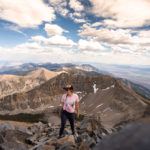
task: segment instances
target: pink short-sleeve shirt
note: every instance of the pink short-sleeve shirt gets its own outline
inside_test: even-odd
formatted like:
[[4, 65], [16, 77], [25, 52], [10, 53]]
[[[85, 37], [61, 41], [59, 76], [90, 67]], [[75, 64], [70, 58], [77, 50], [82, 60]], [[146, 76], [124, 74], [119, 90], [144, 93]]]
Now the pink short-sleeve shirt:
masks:
[[79, 102], [79, 98], [77, 94], [73, 93], [71, 96], [67, 96], [67, 94], [63, 94], [61, 101], [62, 102], [64, 103], [63, 108], [63, 110], [66, 110], [67, 112], [74, 113], [75, 111], [75, 103], [78, 102]]

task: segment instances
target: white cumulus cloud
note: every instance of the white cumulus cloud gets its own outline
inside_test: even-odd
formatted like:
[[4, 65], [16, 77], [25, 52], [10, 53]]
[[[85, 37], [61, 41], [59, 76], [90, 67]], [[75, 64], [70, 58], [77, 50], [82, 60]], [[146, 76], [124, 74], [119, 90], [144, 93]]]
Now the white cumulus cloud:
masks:
[[127, 44], [132, 42], [132, 37], [130, 31], [131, 30], [125, 29], [127, 30], [121, 29], [115, 29], [117, 30], [104, 28], [97, 29], [93, 27], [86, 25], [84, 25], [82, 30], [79, 33], [80, 36], [89, 37], [96, 39], [97, 41], [101, 41], [109, 43], [117, 44], [121, 44], [122, 43]]
[[84, 9], [84, 8], [80, 1], [78, 0], [70, 0], [69, 4], [70, 8], [71, 8], [76, 11], [83, 11]]
[[96, 41], [90, 40], [86, 40], [80, 39], [78, 43], [78, 47], [80, 50], [89, 51], [100, 51], [104, 50], [104, 47], [100, 44], [101, 43]]
[[48, 38], [46, 38], [42, 36], [35, 36], [31, 38], [31, 42], [32, 41], [45, 45], [43, 46], [50, 46], [65, 47], [72, 47], [76, 45], [76, 43], [72, 40], [62, 35], [54, 35], [56, 36], [52, 36]]
[[45, 24], [45, 28], [44, 28], [48, 35], [51, 36], [64, 34], [62, 33], [65, 32], [65, 30], [61, 27], [59, 25], [53, 24]]
[[41, 24], [43, 23], [41, 22], [47, 21], [45, 22], [50, 22], [55, 19], [55, 16], [53, 8], [49, 6], [42, 0], [0, 0], [0, 19], [2, 19], [13, 23], [19, 26], [20, 27], [25, 28], [29, 28], [36, 27]]
[[145, 25], [149, 25], [150, 23], [150, 1], [148, 0], [108, 0], [110, 1], [104, 0], [90, 0], [93, 6], [92, 8], [92, 12], [98, 16], [106, 18], [111, 18], [109, 19], [104, 20], [105, 25], [111, 26], [122, 27], [139, 27]]
[[47, 39], [45, 42], [47, 44], [59, 46], [63, 46], [70, 47], [74, 46], [75, 44], [72, 40], [65, 37], [65, 36], [60, 35], [57, 35], [53, 36]]

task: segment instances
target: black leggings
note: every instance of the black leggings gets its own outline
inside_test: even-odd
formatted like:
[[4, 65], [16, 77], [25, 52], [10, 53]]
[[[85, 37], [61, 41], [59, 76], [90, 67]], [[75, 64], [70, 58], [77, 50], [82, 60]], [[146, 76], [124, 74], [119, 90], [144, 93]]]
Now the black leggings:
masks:
[[61, 112], [61, 127], [59, 132], [59, 136], [61, 136], [63, 133], [66, 123], [67, 119], [69, 120], [72, 132], [73, 135], [75, 133], [74, 128], [75, 117], [75, 113], [70, 113], [64, 110]]

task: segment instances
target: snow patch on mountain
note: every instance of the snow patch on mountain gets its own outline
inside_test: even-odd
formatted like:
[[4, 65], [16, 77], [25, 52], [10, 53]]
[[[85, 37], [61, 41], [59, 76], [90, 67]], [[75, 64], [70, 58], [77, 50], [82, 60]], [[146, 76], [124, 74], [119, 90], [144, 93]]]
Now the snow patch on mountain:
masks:
[[95, 95], [98, 90], [98, 88], [96, 88], [96, 83], [95, 85], [94, 83], [93, 88]]
[[111, 85], [111, 86], [104, 89], [101, 90], [103, 91], [108, 90], [115, 87], [115, 85]]

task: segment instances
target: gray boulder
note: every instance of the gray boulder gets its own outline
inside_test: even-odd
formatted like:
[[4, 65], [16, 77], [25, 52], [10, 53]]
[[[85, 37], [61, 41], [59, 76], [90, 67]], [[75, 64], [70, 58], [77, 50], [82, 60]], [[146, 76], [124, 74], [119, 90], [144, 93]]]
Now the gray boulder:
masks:
[[127, 125], [126, 127], [119, 132], [106, 137], [93, 149], [95, 150], [149, 150], [150, 146], [150, 124], [148, 123], [135, 123], [133, 124]]

